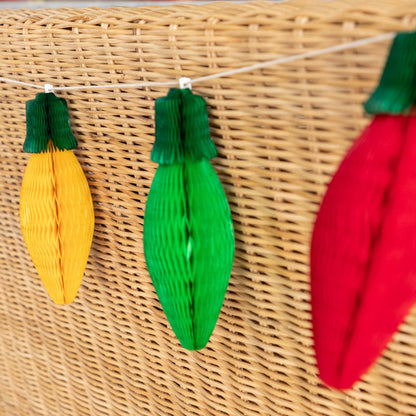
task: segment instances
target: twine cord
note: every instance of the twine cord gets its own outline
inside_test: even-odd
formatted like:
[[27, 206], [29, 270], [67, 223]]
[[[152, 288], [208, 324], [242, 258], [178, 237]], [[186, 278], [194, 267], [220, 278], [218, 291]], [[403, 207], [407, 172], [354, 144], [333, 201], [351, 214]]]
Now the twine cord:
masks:
[[[309, 58], [325, 54], [337, 52], [367, 45], [393, 39], [397, 33], [391, 32], [371, 37], [362, 39], [325, 48], [294, 55], [283, 57], [268, 61], [262, 62], [252, 65], [238, 68], [192, 79], [186, 78], [179, 80], [160, 82], [147, 82], [119, 84], [87, 85], [54, 87], [50, 84], [42, 85], [24, 82], [4, 77], [0, 77], [0, 82], [15, 84], [37, 89], [41, 89], [47, 92], [58, 91], [95, 90], [120, 88], [124, 89], [129, 88], [157, 87], [162, 86], [179, 86], [183, 88], [187, 87], [190, 88], [192, 84], [203, 82], [209, 80], [246, 72], [250, 72], [254, 70], [295, 61]], [[186, 79], [186, 84], [182, 81]]]

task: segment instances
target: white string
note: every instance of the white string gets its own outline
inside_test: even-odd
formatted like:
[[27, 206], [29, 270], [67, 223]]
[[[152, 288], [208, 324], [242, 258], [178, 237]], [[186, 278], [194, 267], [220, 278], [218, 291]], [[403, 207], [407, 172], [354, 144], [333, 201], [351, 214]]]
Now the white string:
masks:
[[127, 84], [108, 84], [102, 85], [80, 86], [58, 87], [54, 87], [54, 91], [63, 90], [98, 90], [102, 89], [123, 88], [137, 88], [151, 86], [173, 86], [178, 85], [178, 81], [169, 81], [165, 82], [147, 82]]
[[33, 88], [42, 89], [44, 89], [44, 86], [36, 85], [37, 84], [28, 83], [11, 79], [2, 77], [0, 77], [0, 81], [2, 82], [16, 84]]
[[[217, 78], [230, 76], [235, 74], [253, 71], [253, 70], [286, 63], [330, 53], [346, 50], [392, 39], [397, 33], [391, 32], [347, 43], [337, 45], [326, 48], [311, 51], [299, 54], [283, 57], [268, 61], [259, 63], [252, 65], [196, 78], [189, 80], [189, 84], [197, 83]], [[135, 88], [165, 86], [179, 86], [179, 80], [174, 81], [158, 82], [146, 82], [125, 84], [86, 85], [62, 87], [53, 87], [54, 91], [94, 90], [121, 88]], [[33, 84], [2, 77], [0, 77], [0, 82], [12, 83], [38, 89], [45, 89], [44, 85]]]
[[369, 38], [366, 38], [348, 43], [337, 45], [322, 49], [307, 52], [295, 55], [275, 59], [270, 61], [258, 63], [250, 66], [240, 68], [219, 73], [201, 77], [191, 80], [191, 83], [200, 82], [216, 78], [229, 76], [234, 74], [252, 71], [256, 69], [267, 67], [269, 66], [281, 64], [317, 56], [329, 53], [338, 52], [344, 50], [362, 46], [391, 39], [397, 34], [393, 32]]

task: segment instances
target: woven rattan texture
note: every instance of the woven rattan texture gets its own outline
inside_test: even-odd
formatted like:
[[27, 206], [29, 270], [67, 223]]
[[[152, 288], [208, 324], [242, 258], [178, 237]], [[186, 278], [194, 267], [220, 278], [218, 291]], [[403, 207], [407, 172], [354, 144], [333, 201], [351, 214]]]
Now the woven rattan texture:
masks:
[[[53, 305], [41, 284], [20, 234], [18, 207], [20, 187], [28, 156], [22, 152], [25, 133], [25, 102], [34, 97], [36, 90], [1, 83], [0, 129], [0, 414], [10, 416], [87, 416], [164, 415], [265, 416], [416, 415], [416, 312], [412, 313], [376, 365], [353, 390], [343, 393], [324, 388], [317, 377], [311, 338], [308, 265], [309, 242], [314, 217], [326, 185], [354, 137], [367, 122], [360, 106], [377, 81], [389, 45], [385, 42], [193, 85], [208, 103], [212, 135], [220, 155], [212, 161], [229, 199], [236, 232], [236, 256], [227, 296], [217, 325], [208, 347], [198, 353], [181, 349], [162, 311], [145, 266], [142, 239], [143, 216], [146, 198], [156, 167], [149, 159], [154, 137], [154, 99], [167, 93], [166, 88], [60, 92], [68, 101], [72, 126], [79, 143], [76, 153], [90, 183], [96, 215], [96, 225], [92, 249], [83, 283], [74, 303], [65, 307]], [[183, 5], [129, 9], [0, 10], [0, 74], [24, 81], [61, 86], [171, 80], [181, 76], [195, 77], [397, 30], [411, 30], [416, 24], [415, 1], [407, 0], [331, 1], [294, 1], [281, 4], [261, 2], [243, 4], [213, 3], [202, 6]]]

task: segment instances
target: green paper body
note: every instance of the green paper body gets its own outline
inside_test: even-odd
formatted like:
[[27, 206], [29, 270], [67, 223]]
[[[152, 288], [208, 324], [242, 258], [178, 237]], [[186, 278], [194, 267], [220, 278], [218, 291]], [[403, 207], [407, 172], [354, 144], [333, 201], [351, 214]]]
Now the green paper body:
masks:
[[[234, 235], [230, 211], [223, 188], [209, 161], [204, 155], [212, 154], [212, 142], [201, 145], [201, 138], [206, 141], [206, 132], [200, 130], [202, 117], [197, 116], [184, 102], [185, 109], [179, 106], [174, 118], [179, 118], [179, 123], [175, 124], [179, 130], [175, 134], [167, 133], [181, 149], [175, 150], [170, 154], [159, 150], [164, 160], [168, 160], [172, 163], [160, 164], [156, 172], [147, 200], [144, 224], [144, 247], [147, 266], [160, 301], [174, 332], [184, 348], [194, 350], [202, 349], [208, 342], [216, 323], [223, 303], [231, 272], [234, 253]], [[187, 145], [187, 140], [199, 140], [199, 145], [191, 146]], [[195, 118], [199, 120], [193, 129], [192, 122]], [[206, 111], [202, 105], [197, 112]], [[197, 100], [192, 99], [192, 108]], [[186, 114], [192, 114], [191, 119]], [[165, 142], [166, 136], [161, 138]]]
[[369, 114], [407, 114], [414, 103], [416, 99], [416, 32], [411, 32], [407, 33], [401, 33], [396, 36], [393, 42], [378, 86], [364, 105], [365, 111]]

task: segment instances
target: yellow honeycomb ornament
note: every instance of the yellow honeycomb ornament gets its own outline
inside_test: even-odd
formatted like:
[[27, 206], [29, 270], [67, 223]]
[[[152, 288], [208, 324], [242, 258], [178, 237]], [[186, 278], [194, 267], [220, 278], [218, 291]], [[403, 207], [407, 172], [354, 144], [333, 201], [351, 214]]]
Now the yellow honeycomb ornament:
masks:
[[20, 197], [20, 220], [23, 237], [35, 267], [49, 295], [56, 304], [67, 304], [73, 301], [79, 289], [85, 270], [92, 241], [94, 226], [94, 215], [92, 199], [88, 184], [82, 169], [71, 149], [75, 148], [77, 144], [70, 127], [67, 106], [65, 100], [50, 93], [38, 93], [35, 99], [27, 102], [26, 108], [27, 116], [27, 134], [23, 150], [31, 154], [23, 179]]

